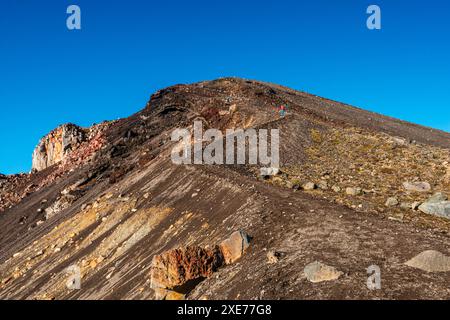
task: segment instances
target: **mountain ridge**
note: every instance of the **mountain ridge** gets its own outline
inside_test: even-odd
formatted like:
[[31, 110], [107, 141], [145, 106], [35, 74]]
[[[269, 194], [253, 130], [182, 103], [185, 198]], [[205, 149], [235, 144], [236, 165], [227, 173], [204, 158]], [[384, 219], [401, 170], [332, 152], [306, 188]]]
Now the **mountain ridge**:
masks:
[[[427, 273], [404, 264], [422, 251], [433, 249], [448, 256], [450, 219], [418, 210], [416, 202], [427, 203], [434, 194], [441, 192], [440, 204], [445, 214], [446, 194], [450, 194], [450, 134], [398, 120], [273, 84], [233, 77], [186, 85], [176, 85], [154, 92], [144, 109], [126, 118], [98, 125], [90, 129], [93, 133], [71, 145], [70, 150], [31, 174], [8, 176], [0, 181], [0, 298], [55, 299], [153, 299], [157, 298], [204, 299], [335, 299], [446, 298], [450, 296], [448, 274], [444, 272]], [[169, 158], [174, 144], [169, 137], [175, 128], [191, 128], [195, 119], [200, 119], [209, 128], [224, 130], [228, 128], [276, 128], [280, 130], [280, 174], [262, 178], [257, 165], [174, 165]], [[225, 243], [240, 252], [237, 261], [213, 268], [194, 254], [212, 254], [209, 248]], [[331, 278], [318, 285], [311, 282], [306, 266], [319, 265], [316, 261], [336, 269]], [[371, 264], [381, 267], [384, 286], [382, 290], [367, 290], [366, 270]], [[64, 270], [73, 265], [79, 266], [82, 277], [82, 290], [71, 290], [65, 286], [67, 276]], [[158, 274], [160, 288], [151, 283], [156, 264], [167, 263], [168, 270], [178, 270], [182, 264], [190, 273], [185, 278], [176, 273]], [[248, 248], [237, 250], [230, 239], [239, 231], [251, 238]], [[163, 281], [174, 276], [184, 286], [174, 287]], [[277, 107], [288, 104], [287, 116], [280, 117]], [[214, 261], [218, 262], [225, 249], [215, 252]], [[45, 149], [65, 150], [58, 136], [57, 147]], [[208, 271], [196, 274], [197, 267]]]

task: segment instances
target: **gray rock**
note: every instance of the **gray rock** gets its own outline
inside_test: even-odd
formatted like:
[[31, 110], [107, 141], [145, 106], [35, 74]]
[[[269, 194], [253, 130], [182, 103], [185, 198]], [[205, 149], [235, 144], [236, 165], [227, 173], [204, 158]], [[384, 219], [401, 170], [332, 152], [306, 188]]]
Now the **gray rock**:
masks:
[[317, 187], [315, 183], [311, 182], [308, 182], [303, 185], [303, 189], [307, 191], [316, 189], [316, 187]]
[[426, 202], [419, 206], [419, 210], [425, 213], [450, 219], [450, 201], [441, 201], [439, 202]]
[[346, 194], [348, 195], [357, 196], [362, 194], [362, 189], [358, 187], [347, 187], [346, 190]]
[[386, 202], [385, 205], [386, 206], [390, 207], [397, 206], [399, 203], [398, 199], [395, 197], [389, 197]]
[[328, 190], [329, 189], [327, 181], [323, 180], [322, 180], [317, 184], [319, 185], [317, 185], [319, 189], [326, 190]]
[[276, 175], [280, 173], [280, 169], [278, 168], [273, 167], [269, 167], [267, 168], [260, 168], [260, 177], [263, 178], [268, 178], [268, 177]]
[[403, 209], [410, 209], [412, 208], [412, 204], [407, 202], [402, 202], [401, 204], [400, 202], [400, 207]]
[[414, 210], [418, 210], [418, 209], [421, 204], [421, 202], [415, 201], [417, 202], [413, 202], [411, 205], [411, 209]]
[[404, 181], [403, 186], [407, 191], [420, 192], [427, 192], [431, 190], [431, 185], [427, 182], [405, 182]]
[[444, 194], [439, 191], [432, 196], [425, 202], [418, 207], [419, 210], [425, 213], [450, 219], [450, 201], [447, 201], [448, 197]]
[[45, 214], [45, 219], [47, 220], [51, 218], [62, 211], [70, 207], [71, 205], [76, 199], [75, 197], [68, 194], [69, 195], [64, 195], [50, 206], [44, 210]]
[[439, 202], [445, 201], [448, 200], [448, 196], [441, 192], [438, 192], [433, 195], [427, 200], [428, 203]]
[[410, 142], [410, 141], [404, 138], [400, 137], [391, 137], [391, 139], [392, 143], [399, 146], [403, 146], [409, 144]]
[[405, 263], [405, 265], [425, 271], [430, 272], [446, 272], [450, 271], [450, 257], [447, 256], [437, 251], [431, 250], [426, 251], [422, 252], [410, 260]]
[[341, 192], [341, 188], [339, 186], [335, 185], [333, 187], [332, 185], [332, 190], [337, 193], [340, 192]]
[[309, 264], [304, 268], [304, 273], [308, 281], [315, 283], [326, 281], [330, 281], [338, 279], [343, 273], [337, 270], [336, 268], [329, 266], [317, 261]]

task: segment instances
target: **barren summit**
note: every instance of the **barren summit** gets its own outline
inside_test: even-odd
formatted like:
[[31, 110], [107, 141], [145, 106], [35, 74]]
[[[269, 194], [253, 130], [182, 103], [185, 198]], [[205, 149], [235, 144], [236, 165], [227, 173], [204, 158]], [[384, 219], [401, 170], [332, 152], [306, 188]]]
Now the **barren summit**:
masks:
[[[450, 299], [449, 257], [450, 237], [450, 134], [384, 116], [277, 85], [235, 78], [224, 78], [187, 85], [176, 85], [154, 93], [143, 110], [127, 118], [83, 128], [72, 125], [61, 126], [42, 139], [33, 154], [33, 171], [29, 174], [0, 176], [0, 298], [7, 299], [373, 299]], [[280, 129], [280, 166], [275, 175], [261, 175], [260, 167], [253, 165], [177, 165], [171, 162], [171, 152], [176, 143], [170, 140], [175, 128], [191, 128], [195, 120], [202, 121], [206, 128]], [[380, 289], [371, 290], [367, 285], [369, 266], [379, 266], [382, 281]], [[68, 270], [80, 270], [80, 289], [70, 286]], [[280, 117], [279, 106], [287, 106], [286, 114]]]

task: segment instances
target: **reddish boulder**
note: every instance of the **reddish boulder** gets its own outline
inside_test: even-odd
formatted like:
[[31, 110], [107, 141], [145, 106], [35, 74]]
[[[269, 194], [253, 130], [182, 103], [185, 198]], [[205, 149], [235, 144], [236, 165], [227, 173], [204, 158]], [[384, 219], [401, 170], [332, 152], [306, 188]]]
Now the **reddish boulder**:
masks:
[[220, 267], [224, 264], [224, 258], [218, 246], [211, 249], [207, 249], [196, 246], [192, 246], [180, 249], [173, 249], [156, 256], [152, 259], [151, 280], [151, 287], [156, 288], [179, 289], [174, 291], [185, 292], [189, 290], [180, 287], [192, 282], [199, 281], [210, 276]]

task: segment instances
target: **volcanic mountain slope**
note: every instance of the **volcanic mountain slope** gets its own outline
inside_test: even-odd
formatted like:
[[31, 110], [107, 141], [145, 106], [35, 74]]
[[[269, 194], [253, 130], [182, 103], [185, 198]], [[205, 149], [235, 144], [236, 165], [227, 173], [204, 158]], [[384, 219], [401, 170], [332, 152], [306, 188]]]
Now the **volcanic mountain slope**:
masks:
[[[170, 87], [154, 94], [144, 109], [131, 117], [86, 129], [69, 127], [80, 137], [74, 140], [61, 137], [62, 128], [43, 138], [34, 154], [34, 163], [40, 163], [31, 174], [0, 176], [0, 298], [7, 299], [302, 299], [404, 299], [409, 298], [450, 299], [450, 218], [446, 196], [450, 191], [450, 134], [397, 120], [276, 85], [232, 78], [218, 80]], [[175, 144], [169, 139], [174, 128], [190, 128], [196, 118], [211, 128], [280, 128], [281, 172], [276, 176], [260, 178], [258, 166], [196, 165], [176, 165], [171, 162], [171, 151]], [[228, 260], [223, 241], [238, 235], [249, 241], [247, 249], [238, 252], [237, 259]], [[369, 290], [367, 286], [367, 267], [377, 265], [381, 272], [381, 290]], [[67, 286], [68, 270], [72, 265], [80, 269], [82, 289], [76, 290]], [[287, 116], [280, 119], [276, 108], [288, 104]], [[163, 284], [162, 288], [155, 287], [155, 276]], [[155, 273], [156, 263], [161, 263], [164, 267]]]

